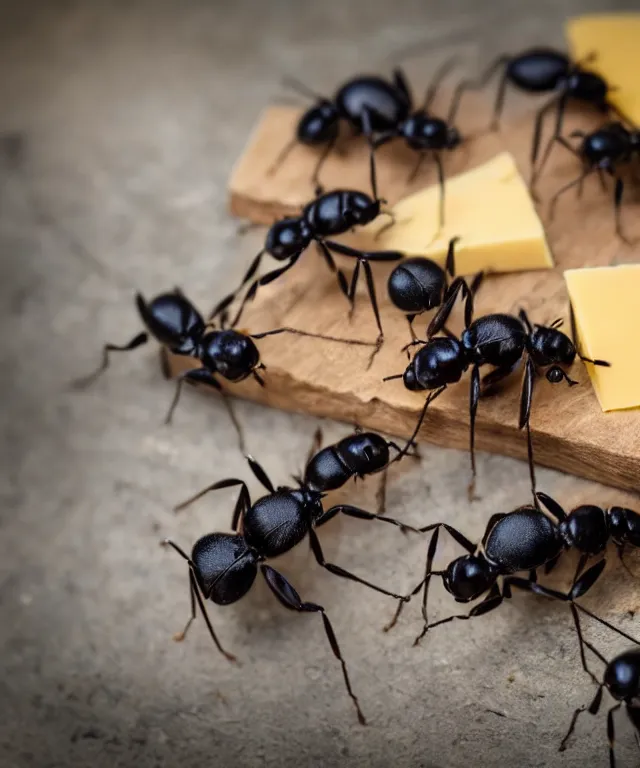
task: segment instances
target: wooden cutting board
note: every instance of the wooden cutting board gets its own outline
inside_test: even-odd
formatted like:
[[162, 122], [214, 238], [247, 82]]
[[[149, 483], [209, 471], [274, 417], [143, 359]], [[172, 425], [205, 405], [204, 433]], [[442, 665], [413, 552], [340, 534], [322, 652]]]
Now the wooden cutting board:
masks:
[[[252, 380], [226, 387], [230, 393], [284, 409], [330, 417], [401, 437], [410, 436], [424, 402], [424, 394], [407, 391], [399, 380], [383, 384], [382, 377], [404, 371], [408, 357], [399, 350], [408, 340], [407, 322], [386, 297], [386, 279], [392, 267], [378, 264], [374, 266], [386, 340], [371, 369], [366, 371], [369, 350], [286, 335], [261, 340], [258, 344], [267, 369], [265, 389]], [[554, 191], [578, 174], [577, 160], [557, 146], [539, 189], [543, 202], [539, 208], [556, 262], [555, 270], [489, 276], [478, 295], [476, 316], [498, 311], [512, 313], [525, 307], [533, 322], [548, 323], [559, 317], [568, 318], [568, 304], [562, 270], [585, 265], [605, 265], [640, 261], [640, 248], [622, 243], [614, 234], [611, 187], [605, 195], [596, 180], [588, 180], [581, 201], [569, 192], [558, 206], [554, 222], [548, 222], [546, 202]], [[585, 369], [579, 361], [570, 371], [580, 386], [552, 385], [542, 378], [537, 383], [531, 417], [536, 462], [622, 488], [640, 490], [640, 410], [602, 414]], [[230, 210], [236, 216], [267, 224], [286, 214], [295, 213], [314, 196], [310, 180], [317, 153], [298, 145], [275, 175], [267, 172], [280, 151], [293, 134], [299, 110], [288, 107], [271, 107], [264, 112], [229, 182]], [[372, 340], [377, 336], [372, 314], [362, 291], [352, 324], [347, 319], [347, 304], [322, 260], [311, 247], [294, 269], [272, 285], [262, 288], [242, 319], [243, 328], [253, 333], [285, 326], [344, 337]], [[526, 437], [517, 427], [521, 375], [515, 374], [498, 395], [480, 402], [477, 420], [477, 448], [526, 459]], [[526, 179], [533, 116], [504, 126], [499, 133], [483, 133], [446, 157], [447, 175], [474, 167], [506, 149], [513, 153]], [[460, 449], [468, 447], [468, 376], [432, 404], [419, 438]], [[426, 162], [420, 175], [410, 187], [405, 183], [416, 157], [398, 143], [383, 148], [378, 155], [379, 192], [390, 204], [435, 180], [435, 169]], [[348, 139], [342, 152], [332, 154], [321, 176], [325, 187], [369, 189], [367, 147], [362, 140]], [[640, 239], [640, 227], [632, 226], [640, 211], [636, 197], [623, 206], [629, 235]], [[593, 117], [586, 111], [567, 116], [566, 131], [594, 126]], [[486, 107], [466, 120], [477, 128], [489, 120]], [[190, 360], [172, 358], [173, 373], [192, 365]], [[414, 324], [421, 337], [429, 316], [425, 315]], [[338, 257], [349, 273], [354, 262]], [[265, 270], [275, 264], [267, 257]], [[640, 347], [629, 354], [640, 355]]]

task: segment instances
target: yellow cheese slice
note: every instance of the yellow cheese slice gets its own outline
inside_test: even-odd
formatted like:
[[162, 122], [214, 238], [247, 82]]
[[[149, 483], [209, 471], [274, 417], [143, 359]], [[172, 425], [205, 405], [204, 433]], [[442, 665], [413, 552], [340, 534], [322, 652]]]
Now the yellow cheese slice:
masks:
[[640, 13], [621, 13], [619, 14], [595, 14], [569, 19], [566, 25], [566, 33], [573, 59], [579, 62], [595, 54], [594, 60], [584, 65], [600, 74], [615, 89], [611, 93], [609, 99], [632, 123], [640, 125]]
[[471, 274], [481, 270], [488, 272], [509, 272], [553, 268], [553, 262], [541, 224], [526, 186], [511, 155], [505, 151], [486, 163], [446, 181], [444, 230], [439, 231], [440, 190], [438, 185], [430, 186], [400, 201], [391, 209], [396, 223], [385, 229], [386, 217], [380, 217], [357, 233], [352, 242], [358, 247], [374, 250], [399, 250], [410, 256], [427, 256], [444, 266], [449, 240], [456, 235], [460, 239], [456, 246], [456, 273]]
[[640, 349], [640, 306], [638, 299], [640, 292], [640, 264], [621, 266], [567, 270], [564, 274], [574, 314], [580, 352], [587, 357], [606, 360], [611, 364], [610, 368], [586, 364], [603, 412], [640, 406], [640, 380], [639, 371]]

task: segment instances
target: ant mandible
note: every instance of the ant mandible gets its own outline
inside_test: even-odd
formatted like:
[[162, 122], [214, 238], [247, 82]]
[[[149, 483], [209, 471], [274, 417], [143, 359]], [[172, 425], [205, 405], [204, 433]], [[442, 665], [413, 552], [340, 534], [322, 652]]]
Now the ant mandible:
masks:
[[[535, 478], [530, 431], [530, 416], [535, 376], [541, 368], [546, 368], [545, 376], [550, 383], [559, 383], [564, 380], [571, 386], [576, 384], [561, 367], [572, 365], [576, 357], [595, 365], [608, 366], [606, 361], [590, 359], [579, 355], [571, 339], [559, 330], [562, 320], [558, 319], [549, 326], [538, 325], [532, 326], [525, 311], [521, 310], [518, 317], [506, 314], [490, 314], [473, 320], [473, 295], [464, 278], [457, 278], [450, 287], [439, 311], [428, 326], [426, 340], [415, 340], [406, 346], [423, 345], [414, 356], [404, 373], [385, 377], [384, 381], [401, 378], [406, 388], [412, 391], [430, 390], [415, 428], [405, 448], [412, 445], [426, 416], [428, 406], [451, 385], [459, 381], [464, 373], [471, 367], [471, 379], [469, 409], [470, 417], [470, 453], [472, 476], [468, 496], [473, 497], [476, 472], [475, 455], [475, 420], [480, 397], [492, 391], [496, 385], [515, 371], [522, 358], [526, 356], [525, 370], [520, 405], [519, 428], [527, 428], [529, 464], [532, 488], [535, 497]], [[464, 323], [465, 329], [459, 338], [445, 327], [459, 293], [465, 297]], [[494, 369], [480, 379], [480, 366], [491, 365]], [[435, 337], [442, 330], [445, 336]]]
[[[253, 458], [246, 456], [252, 472], [268, 493], [253, 503], [244, 480], [228, 478], [211, 485], [174, 509], [180, 511], [210, 491], [240, 485], [240, 492], [233, 512], [231, 526], [235, 534], [213, 533], [200, 538], [194, 546], [190, 557], [172, 541], [166, 539], [164, 544], [172, 547], [188, 562], [191, 605], [191, 614], [183, 631], [176, 636], [176, 640], [183, 640], [196, 615], [197, 602], [215, 646], [228, 660], [236, 660], [220, 644], [206, 611], [204, 600], [209, 599], [219, 605], [226, 605], [237, 601], [249, 591], [256, 577], [258, 563], [265, 581], [278, 600], [288, 609], [300, 612], [316, 612], [321, 614], [329, 644], [341, 664], [347, 691], [355, 706], [360, 723], [366, 723], [357, 699], [352, 690], [346, 666], [334, 632], [323, 606], [304, 602], [283, 575], [263, 561], [286, 553], [308, 536], [317, 563], [332, 574], [364, 585], [380, 593], [402, 601], [410, 598], [398, 595], [355, 575], [339, 566], [326, 561], [315, 529], [339, 514], [363, 520], [376, 520], [392, 524], [404, 530], [417, 530], [389, 517], [378, 516], [351, 505], [337, 505], [325, 510], [322, 503], [324, 493], [302, 482], [297, 489], [283, 486], [275, 488], [265, 471]], [[318, 464], [315, 476], [322, 479], [321, 486], [336, 479], [336, 470]], [[337, 472], [342, 478], [343, 468], [339, 467]], [[237, 533], [241, 524], [242, 534]]]
[[614, 747], [615, 743], [615, 734], [614, 715], [623, 705], [636, 734], [636, 740], [640, 735], [640, 709], [637, 702], [640, 695], [640, 651], [636, 649], [627, 650], [609, 661], [590, 643], [585, 640], [585, 644], [606, 666], [602, 681], [593, 676], [598, 688], [593, 700], [588, 706], [582, 706], [576, 709], [572, 717], [568, 731], [561, 743], [559, 751], [564, 751], [573, 732], [580, 714], [586, 711], [593, 715], [597, 715], [601, 706], [605, 688], [617, 702], [607, 711], [607, 733], [609, 749], [609, 760], [610, 768], [615, 768], [616, 764]]
[[[355, 296], [361, 265], [364, 270], [369, 297], [379, 332], [376, 349], [380, 347], [384, 336], [378, 306], [370, 261], [400, 261], [404, 254], [398, 251], [382, 251], [364, 252], [327, 238], [345, 233], [357, 226], [364, 226], [381, 214], [381, 199], [378, 195], [373, 150], [370, 155], [370, 174], [372, 197], [365, 193], [353, 190], [335, 190], [321, 195], [305, 206], [299, 217], [287, 217], [274, 223], [268, 231], [264, 247], [254, 259], [237, 289], [222, 300], [213, 310], [211, 318], [215, 317], [232, 303], [243, 286], [252, 279], [258, 270], [264, 254], [268, 254], [278, 261], [286, 262], [284, 266], [267, 273], [253, 282], [244, 296], [233, 321], [234, 326], [239, 322], [247, 302], [253, 300], [259, 287], [275, 281], [292, 268], [309, 245], [314, 241], [331, 271], [336, 274], [340, 288], [350, 303], [352, 313], [355, 305]], [[331, 252], [358, 259], [349, 285], [341, 270], [336, 266]]]
[[[406, 314], [412, 340], [416, 340], [413, 324], [416, 316], [440, 306], [450, 290], [449, 278], [455, 279], [455, 245], [459, 238], [455, 237], [450, 240], [447, 253], [444, 270], [434, 261], [426, 257], [415, 257], [405, 258], [390, 274], [387, 285], [388, 294], [393, 304]], [[483, 279], [483, 272], [478, 272], [469, 289], [472, 295], [476, 293]]]
[[507, 84], [527, 93], [546, 93], [553, 92], [553, 96], [537, 111], [531, 149], [531, 185], [544, 166], [551, 151], [552, 141], [548, 143], [537, 171], [535, 171], [541, 140], [544, 116], [552, 109], [556, 109], [554, 137], [561, 136], [565, 109], [570, 100], [592, 105], [602, 113], [617, 112], [616, 107], [607, 100], [611, 87], [602, 76], [584, 67], [595, 57], [590, 55], [580, 62], [574, 62], [564, 53], [547, 47], [536, 47], [515, 55], [500, 55], [477, 80], [464, 80], [457, 86], [451, 109], [457, 109], [464, 91], [483, 89], [498, 70], [503, 69], [495, 101], [491, 129], [497, 129], [504, 104]]
[[226, 311], [220, 312], [220, 328], [208, 327], [203, 318], [194, 306], [178, 288], [172, 292], [160, 294], [148, 303], [140, 293], [136, 294], [135, 301], [139, 315], [147, 330], [138, 334], [126, 345], [104, 344], [102, 362], [94, 372], [74, 382], [75, 388], [85, 388], [91, 384], [110, 366], [110, 353], [134, 350], [147, 342], [150, 335], [161, 344], [162, 365], [165, 376], [169, 379], [168, 353], [195, 358], [201, 364], [180, 374], [177, 380], [175, 395], [165, 418], [165, 423], [170, 423], [179, 399], [184, 382], [204, 384], [214, 388], [220, 393], [237, 432], [241, 449], [244, 453], [244, 440], [241, 428], [229, 400], [218, 379], [220, 377], [232, 382], [239, 382], [251, 376], [263, 387], [264, 381], [258, 372], [266, 367], [262, 362], [254, 340], [282, 333], [287, 333], [337, 342], [372, 347], [371, 343], [326, 336], [285, 327], [257, 334], [250, 334], [226, 327]]
[[573, 147], [568, 140], [561, 136], [554, 137], [556, 141], [568, 150], [582, 162], [583, 170], [579, 176], [556, 192], [550, 202], [550, 218], [553, 218], [558, 199], [567, 191], [576, 185], [581, 192], [584, 180], [594, 172], [598, 173], [603, 189], [605, 189], [604, 172], [615, 180], [614, 194], [613, 198], [616, 233], [624, 242], [629, 242], [622, 232], [620, 216], [624, 184], [623, 180], [618, 174], [618, 167], [640, 156], [640, 130], [627, 128], [620, 122], [611, 122], [589, 134], [576, 130], [569, 135], [583, 139], [577, 149]]
[[[480, 543], [475, 545], [460, 531], [447, 523], [435, 523], [419, 529], [423, 533], [433, 531], [427, 554], [424, 577], [412, 592], [412, 597], [422, 590], [422, 614], [425, 625], [413, 644], [417, 645], [429, 630], [455, 620], [468, 620], [485, 614], [495, 609], [512, 596], [512, 587], [569, 603], [580, 645], [581, 658], [584, 669], [593, 677], [586, 663], [577, 611], [585, 614], [634, 643], [639, 644], [637, 640], [593, 613], [575, 601], [587, 593], [601, 575], [607, 562], [603, 559], [583, 573], [582, 569], [586, 560], [581, 558], [575, 573], [571, 589], [566, 594], [545, 587], [537, 583], [537, 570], [546, 565], [555, 565], [562, 552], [572, 546], [599, 550], [587, 539], [595, 533], [590, 529], [593, 523], [584, 516], [579, 508], [568, 516], [558, 505], [551, 511], [555, 519], [548, 516], [537, 506], [525, 505], [507, 513], [497, 513], [490, 518]], [[460, 603], [467, 603], [486, 596], [466, 614], [458, 614], [430, 623], [427, 608], [429, 586], [433, 576], [440, 577], [445, 588]], [[452, 560], [443, 571], [433, 569], [441, 528], [445, 529], [467, 554]], [[385, 631], [391, 629], [397, 621], [406, 601], [402, 601]], [[617, 508], [620, 520], [639, 517], [630, 511]], [[629, 535], [620, 523], [618, 536], [626, 542]], [[529, 571], [529, 578], [525, 579], [512, 574]]]

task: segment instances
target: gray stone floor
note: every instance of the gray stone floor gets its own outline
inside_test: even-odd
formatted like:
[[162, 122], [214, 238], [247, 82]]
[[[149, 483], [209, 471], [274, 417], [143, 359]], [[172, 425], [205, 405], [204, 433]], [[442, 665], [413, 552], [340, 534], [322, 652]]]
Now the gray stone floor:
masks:
[[[72, 392], [67, 382], [94, 366], [103, 339], [125, 340], [139, 328], [130, 298], [137, 288], [151, 295], [179, 283], [204, 308], [236, 279], [259, 243], [259, 233], [240, 239], [225, 212], [225, 181], [262, 106], [280, 97], [280, 76], [292, 72], [323, 91], [355, 71], [387, 69], [401, 46], [422, 40], [433, 42], [433, 51], [407, 65], [415, 82], [426, 82], [430, 70], [453, 45], [473, 64], [500, 51], [542, 41], [561, 46], [563, 17], [589, 8], [638, 7], [638, 3], [562, 1], [510, 2], [375, 0], [307, 2], [121, 0], [86, 2], [0, 2], [0, 244], [2, 279], [2, 502], [0, 506], [0, 766], [329, 766], [606, 766], [605, 717], [581, 723], [573, 747], [561, 756], [556, 749], [573, 709], [593, 694], [581, 670], [568, 614], [560, 607], [522, 597], [489, 618], [442, 628], [416, 650], [410, 644], [420, 625], [416, 605], [392, 635], [379, 632], [394, 607], [387, 600], [319, 571], [303, 545], [280, 563], [306, 599], [327, 605], [371, 727], [358, 727], [316, 616], [292, 616], [277, 605], [261, 584], [237, 606], [212, 611], [219, 634], [243, 662], [239, 670], [214, 653], [200, 621], [183, 646], [170, 641], [189, 613], [185, 564], [157, 545], [168, 534], [188, 548], [202, 532], [227, 529], [234, 494], [224, 492], [176, 520], [171, 505], [212, 479], [249, 473], [237, 453], [224, 409], [216, 401], [188, 392], [170, 430], [161, 423], [172, 388], [158, 376], [155, 353], [149, 350], [123, 358], [91, 392]], [[445, 518], [478, 537], [489, 515], [527, 499], [527, 468], [518, 462], [485, 455], [479, 459], [481, 501], [469, 509], [465, 497], [467, 454], [425, 447], [422, 466], [408, 464], [390, 479], [389, 510], [399, 518], [423, 523]], [[334, 521], [322, 535], [329, 558], [401, 591], [413, 584], [424, 560], [424, 543], [356, 521]], [[315, 426], [313, 420], [240, 404], [252, 451], [281, 484], [298, 468]], [[622, 500], [620, 493], [544, 470], [540, 482], [568, 502]], [[620, 725], [619, 765], [640, 764], [629, 726]], [[588, 631], [608, 654], [623, 646], [591, 626]], [[598, 594], [603, 611], [622, 576], [614, 573]], [[434, 589], [434, 611], [444, 616], [453, 606], [440, 589]], [[372, 486], [360, 486], [349, 498], [373, 505]], [[326, 424], [328, 439], [344, 434], [346, 426]]]

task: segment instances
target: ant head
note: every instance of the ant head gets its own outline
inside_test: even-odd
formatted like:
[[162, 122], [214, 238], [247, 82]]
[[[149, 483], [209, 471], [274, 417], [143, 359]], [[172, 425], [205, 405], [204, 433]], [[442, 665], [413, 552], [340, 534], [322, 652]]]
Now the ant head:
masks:
[[373, 199], [365, 193], [361, 192], [351, 192], [349, 196], [349, 203], [348, 210], [345, 217], [349, 219], [354, 225], [366, 225], [378, 217], [380, 213], [381, 206], [385, 201], [382, 199]]
[[[557, 328], [546, 326], [536, 326], [530, 338], [534, 362], [542, 366], [556, 364], [572, 365], [576, 356], [576, 349], [570, 338]], [[554, 381], [551, 377], [548, 381]]]
[[255, 559], [243, 536], [235, 534], [213, 533], [204, 536], [195, 543], [191, 557], [193, 572], [204, 597], [220, 605], [230, 604], [238, 600], [248, 592], [254, 582], [257, 572]]
[[420, 391], [424, 388], [419, 383], [417, 374], [415, 368], [415, 356], [414, 358], [407, 367], [402, 377], [405, 388], [411, 391]]
[[205, 329], [205, 323], [202, 317], [189, 300], [178, 291], [157, 296], [148, 305], [140, 293], [136, 295], [137, 308], [143, 322], [149, 331], [158, 341], [180, 354], [194, 354]]
[[604, 674], [604, 684], [615, 699], [628, 701], [638, 696], [640, 689], [640, 650], [635, 649], [622, 653], [609, 663]]
[[496, 570], [483, 556], [473, 555], [464, 555], [452, 561], [448, 566], [443, 577], [444, 586], [454, 597], [459, 602], [468, 602], [475, 599], [488, 590], [496, 581]]
[[336, 140], [339, 132], [339, 115], [335, 105], [331, 102], [323, 100], [308, 109], [302, 116], [299, 121], [296, 132], [297, 141], [307, 145], [324, 145]]
[[231, 381], [239, 381], [248, 377], [259, 364], [260, 360], [259, 352], [252, 338], [248, 335], [229, 329], [220, 331], [211, 331], [204, 336], [200, 345], [199, 358], [205, 367]]
[[452, 149], [459, 145], [461, 141], [460, 134], [456, 128], [447, 124], [443, 119], [431, 116], [423, 111], [418, 111], [411, 115], [400, 127], [401, 134], [411, 148], [416, 150], [439, 149]]
[[369, 432], [361, 432], [349, 436], [340, 441], [336, 447], [336, 452], [341, 462], [345, 465], [355, 474], [367, 474], [381, 470], [389, 463], [389, 445], [383, 437], [375, 433]]
[[309, 227], [302, 217], [287, 217], [274, 223], [268, 231], [265, 243], [265, 249], [275, 260], [286, 260], [296, 255], [306, 248], [311, 241]]
[[565, 87], [568, 93], [574, 98], [594, 105], [605, 111], [607, 110], [607, 96], [609, 89], [607, 82], [600, 76], [593, 71], [577, 68], [568, 76]]

